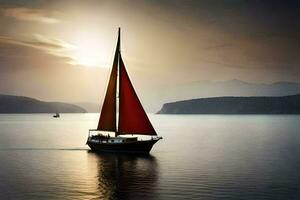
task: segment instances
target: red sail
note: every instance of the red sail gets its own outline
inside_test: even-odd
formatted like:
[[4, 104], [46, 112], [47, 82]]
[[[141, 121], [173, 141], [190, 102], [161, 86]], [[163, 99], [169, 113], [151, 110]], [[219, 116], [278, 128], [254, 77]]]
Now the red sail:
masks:
[[105, 99], [102, 108], [98, 125], [97, 130], [112, 131], [116, 132], [116, 95], [117, 81], [118, 61], [119, 50], [120, 40], [120, 36], [119, 34], [116, 51], [115, 53], [113, 65], [111, 73], [109, 82], [106, 93]]
[[132, 134], [153, 135], [157, 135], [143, 108], [140, 102], [132, 85], [126, 70], [122, 59], [120, 54], [119, 63], [119, 116], [118, 135], [125, 134]]

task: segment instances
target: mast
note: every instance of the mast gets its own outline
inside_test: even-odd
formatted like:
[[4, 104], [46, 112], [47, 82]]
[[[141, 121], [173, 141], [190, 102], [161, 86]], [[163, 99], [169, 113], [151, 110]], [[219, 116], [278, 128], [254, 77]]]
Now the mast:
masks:
[[116, 126], [115, 137], [117, 137], [118, 133], [118, 124], [120, 115], [118, 115], [119, 105], [120, 98], [119, 93], [119, 88], [120, 82], [119, 78], [120, 74], [120, 69], [119, 65], [120, 61], [120, 49], [121, 43], [120, 38], [121, 40], [120, 35], [120, 26], [118, 29], [118, 35], [117, 48], [117, 52], [118, 56], [117, 54], [118, 59], [117, 68], [117, 75], [116, 92], [116, 111], [117, 109], [116, 116]]

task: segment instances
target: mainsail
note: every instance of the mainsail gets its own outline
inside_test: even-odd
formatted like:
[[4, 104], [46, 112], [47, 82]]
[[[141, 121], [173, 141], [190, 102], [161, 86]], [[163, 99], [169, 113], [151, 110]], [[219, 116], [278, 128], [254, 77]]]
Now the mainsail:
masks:
[[[120, 49], [120, 28], [119, 30], [118, 41], [114, 59], [114, 61], [106, 94], [101, 113], [99, 121], [97, 130], [112, 131], [116, 132], [116, 136], [119, 135], [130, 134], [153, 135], [157, 135], [142, 106], [134, 89], [127, 72], [123, 61], [121, 56]], [[117, 77], [119, 84], [119, 109], [118, 130], [116, 127], [116, 105], [117, 81]]]

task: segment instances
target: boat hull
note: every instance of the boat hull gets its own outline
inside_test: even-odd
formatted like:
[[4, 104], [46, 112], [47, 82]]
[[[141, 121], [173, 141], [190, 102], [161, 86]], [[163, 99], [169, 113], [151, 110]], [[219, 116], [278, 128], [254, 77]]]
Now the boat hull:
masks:
[[113, 152], [128, 153], [145, 154], [149, 154], [153, 146], [158, 140], [147, 140], [143, 141], [138, 141], [119, 143], [99, 143], [91, 141], [87, 141], [87, 145], [91, 148], [92, 151], [99, 152]]

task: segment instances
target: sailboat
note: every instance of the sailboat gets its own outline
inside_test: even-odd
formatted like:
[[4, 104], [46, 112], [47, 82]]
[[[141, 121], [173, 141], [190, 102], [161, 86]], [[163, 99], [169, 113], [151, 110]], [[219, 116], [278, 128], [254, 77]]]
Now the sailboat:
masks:
[[54, 116], [53, 114], [54, 119], [55, 118], [59, 118], [60, 116], [60, 115], [57, 111]]
[[[120, 50], [120, 27], [118, 33], [118, 38], [113, 63], [105, 97], [101, 111], [97, 129], [90, 129], [88, 134], [87, 145], [94, 151], [134, 153], [140, 153], [145, 154], [149, 153], [155, 143], [161, 139], [157, 134], [150, 121], [136, 93], [128, 75]], [[139, 139], [136, 135], [148, 136], [147, 139]], [[113, 138], [109, 135], [113, 133]], [[131, 134], [131, 138], [127, 136]]]

